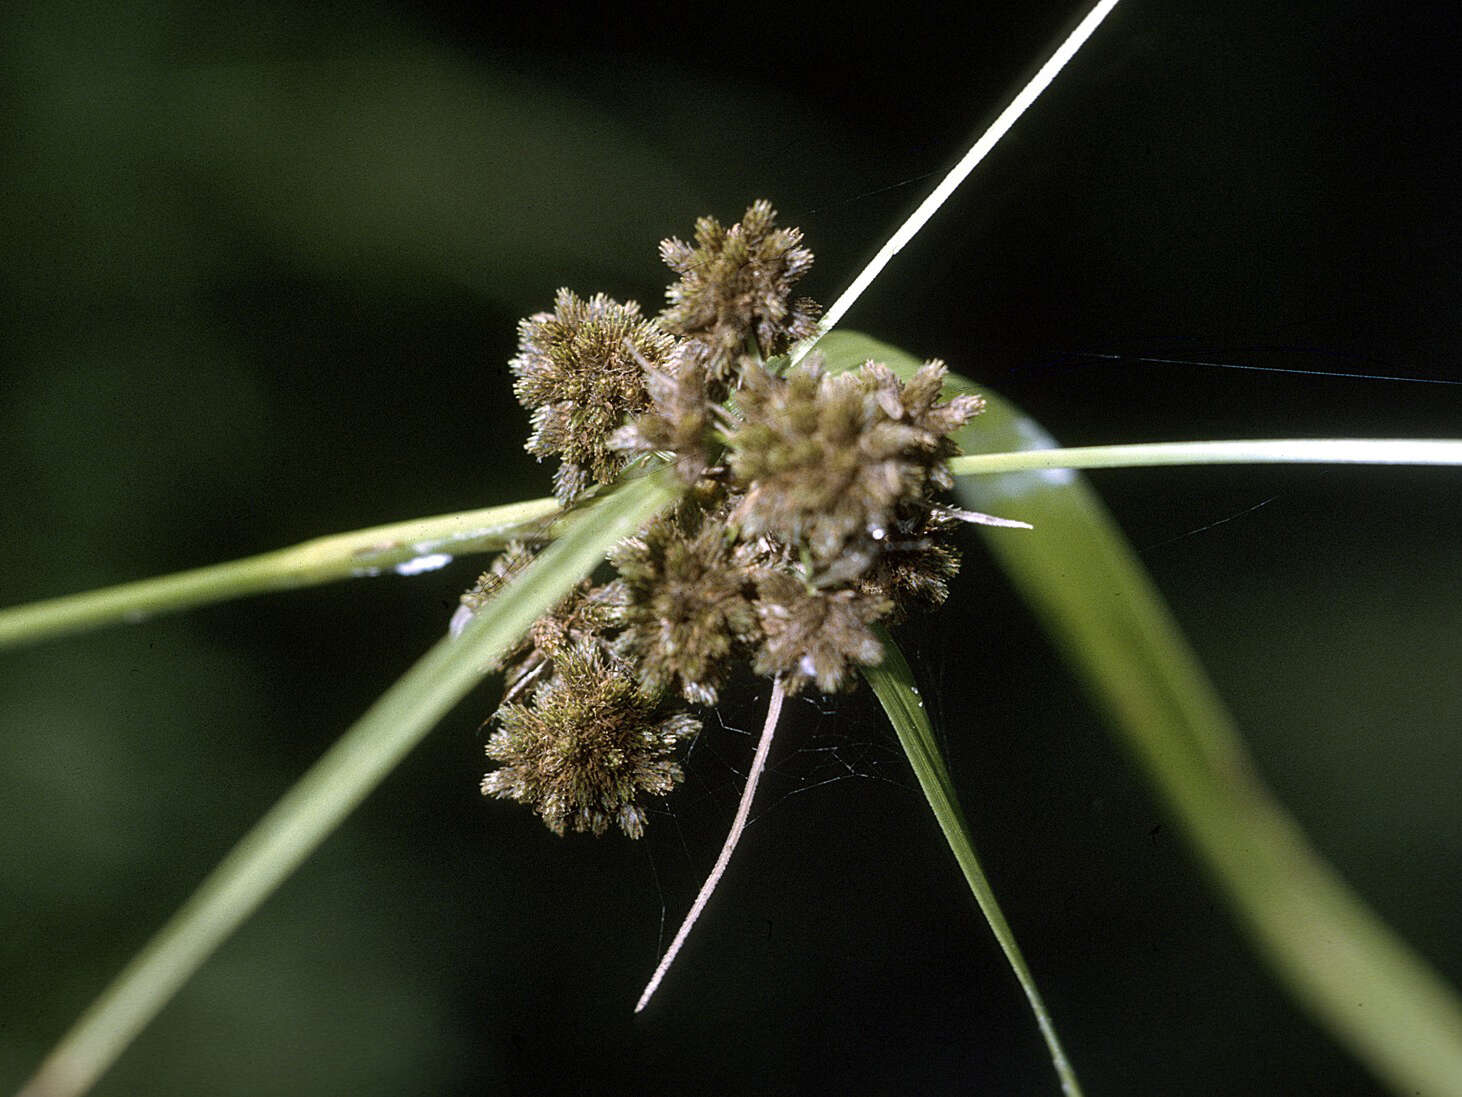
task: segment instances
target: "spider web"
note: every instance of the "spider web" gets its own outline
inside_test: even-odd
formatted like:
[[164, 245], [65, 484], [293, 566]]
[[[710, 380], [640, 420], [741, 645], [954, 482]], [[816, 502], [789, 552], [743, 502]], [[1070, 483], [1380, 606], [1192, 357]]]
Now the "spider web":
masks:
[[[722, 703], [706, 712], [701, 732], [696, 736], [684, 761], [685, 780], [658, 810], [653, 810], [650, 831], [657, 839], [645, 843], [650, 878], [660, 907], [657, 955], [663, 951], [673, 924], [708, 865], [737, 808], [765, 714], [769, 683], [747, 676], [726, 690]], [[912, 812], [923, 804], [922, 795], [895, 734], [870, 690], [862, 686], [848, 693], [830, 696], [811, 690], [787, 700], [747, 827], [783, 810], [796, 797], [825, 795], [831, 787], [852, 781], [894, 786], [906, 795]], [[918, 650], [911, 655], [923, 678], [930, 667]], [[936, 730], [942, 724], [935, 710]]]
[[[777, 731], [770, 761], [751, 817], [750, 825], [780, 810], [790, 800], [848, 780], [890, 783], [917, 794], [917, 788], [895, 736], [866, 688], [845, 695], [827, 696], [810, 690], [789, 699]], [[685, 762], [686, 781], [667, 804], [667, 815], [677, 823], [707, 814], [729, 818], [742, 792], [764, 714], [767, 689], [749, 688], [735, 702], [718, 705], [706, 715], [703, 729], [692, 743]]]

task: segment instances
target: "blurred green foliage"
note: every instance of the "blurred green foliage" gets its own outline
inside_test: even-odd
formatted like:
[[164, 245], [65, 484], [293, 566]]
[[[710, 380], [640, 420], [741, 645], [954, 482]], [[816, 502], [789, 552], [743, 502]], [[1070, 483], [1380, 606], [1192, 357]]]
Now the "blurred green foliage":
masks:
[[[770, 196], [820, 256], [807, 290], [829, 301], [927, 183], [1076, 15], [1058, 4], [889, 13], [887, 26], [782, 9], [599, 13], [259, 2], [226, 8], [27, 1], [1, 13], [0, 412], [2, 602], [19, 602], [265, 550], [338, 529], [545, 494], [548, 476], [524, 453], [506, 368], [517, 318], [547, 305], [559, 284], [659, 304], [658, 239]], [[641, 843], [555, 840], [532, 816], [477, 796], [490, 685], [448, 722], [181, 995], [97, 1091], [103, 1094], [557, 1093], [697, 1085], [711, 1092], [1047, 1092], [1050, 1064], [917, 793], [866, 759], [894, 749], [866, 696], [803, 707], [782, 735], [761, 816], [659, 1006], [632, 1024], [631, 1001], [719, 843], [750, 744], [721, 727], [696, 746], [691, 785]], [[1445, 378], [1455, 355], [1457, 126], [1446, 106], [1457, 15], [1366, 5], [1176, 11], [1129, 0], [1054, 92], [859, 308], [857, 326], [996, 384], [1069, 443], [1285, 434], [1456, 435], [1459, 389], [1083, 359], [1090, 352]], [[284, 595], [5, 655], [0, 672], [0, 1087], [11, 1086], [259, 813], [442, 631], [472, 564], [437, 573]], [[1446, 471], [1222, 470], [1113, 473], [1095, 478], [1188, 628], [1277, 790], [1362, 892], [1455, 981], [1462, 973], [1456, 866], [1462, 859], [1462, 690], [1456, 665], [1462, 503]], [[1092, 1092], [1376, 1092], [1272, 987], [1035, 629], [971, 546], [956, 605], [910, 644], [937, 711], [979, 848], [1081, 1075]], [[855, 776], [810, 789], [831, 733]], [[721, 714], [733, 729], [756, 721], [751, 698]]]

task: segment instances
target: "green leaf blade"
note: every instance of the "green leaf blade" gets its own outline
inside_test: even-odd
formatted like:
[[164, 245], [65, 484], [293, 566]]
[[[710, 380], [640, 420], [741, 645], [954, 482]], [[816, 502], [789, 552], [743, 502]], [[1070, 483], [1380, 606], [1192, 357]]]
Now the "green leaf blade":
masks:
[[951, 459], [950, 470], [956, 476], [1037, 470], [1151, 467], [1190, 465], [1297, 463], [1462, 466], [1462, 439], [1297, 438], [1150, 443], [1057, 448], [1053, 440], [1041, 448], [971, 454]]
[[464, 697], [542, 614], [554, 606], [591, 572], [612, 545], [633, 533], [678, 496], [681, 486], [671, 469], [663, 468], [627, 483], [571, 518], [561, 537], [479, 611], [458, 636], [442, 638], [357, 721], [255, 825], [64, 1036], [21, 1093], [23, 1097], [71, 1097], [86, 1091], [199, 967], [321, 843], [458, 701]]
[[934, 736], [933, 730], [909, 665], [891, 637], [882, 632], [883, 660], [876, 666], [863, 668], [863, 673], [888, 716], [941, 829], [978, 904], [1031, 1006], [1066, 1097], [1080, 1097], [1081, 1088], [1027, 963], [981, 867], [949, 773]]
[[272, 591], [295, 589], [350, 578], [380, 574], [435, 554], [456, 555], [495, 550], [539, 527], [558, 512], [556, 500], [546, 498], [389, 524], [317, 538], [294, 546], [236, 560], [0, 610], [0, 651], [61, 636]]
[[[1255, 947], [1299, 1004], [1337, 1040], [1399, 1094], [1462, 1097], [1462, 1005], [1455, 992], [1358, 897], [1316, 851], [1262, 783], [1223, 704], [1130, 547], [1085, 480], [1065, 466], [962, 477], [957, 486], [962, 502], [969, 508], [1030, 521], [1034, 531], [980, 530], [985, 542], [1174, 815]], [[951, 374], [948, 391], [980, 391], [990, 405], [958, 438], [965, 449], [998, 452], [1056, 449], [1056, 442], [1034, 421], [984, 388]], [[865, 336], [833, 333], [820, 344], [832, 368], [849, 368], [872, 356], [906, 376], [920, 364], [913, 356]]]

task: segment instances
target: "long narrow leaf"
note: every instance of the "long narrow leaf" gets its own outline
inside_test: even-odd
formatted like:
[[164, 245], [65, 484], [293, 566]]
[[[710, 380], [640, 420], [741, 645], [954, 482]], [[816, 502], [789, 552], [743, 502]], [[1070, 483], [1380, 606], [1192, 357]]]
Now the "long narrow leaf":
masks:
[[[1038, 616], [1182, 826], [1198, 855], [1224, 892], [1256, 947], [1299, 1003], [1338, 1040], [1399, 1094], [1462, 1097], [1462, 1006], [1453, 990], [1359, 898], [1313, 848], [1259, 779], [1228, 714], [1155, 589], [1100, 502], [1076, 472], [1046, 470], [963, 477], [958, 487], [966, 506], [1025, 519], [1035, 526], [1034, 534], [986, 536], [991, 550]], [[998, 451], [1054, 448], [1055, 442], [1034, 422], [981, 387], [991, 406], [966, 431], [962, 445]], [[835, 366], [875, 357], [899, 371], [911, 371], [919, 362], [903, 352], [863, 336], [832, 334], [821, 345]], [[970, 390], [970, 382], [951, 377], [951, 389]]]
[[[949, 465], [956, 476], [1051, 469], [1111, 468], [1230, 464], [1295, 463], [1433, 465], [1451, 466], [1462, 465], [1462, 440], [1434, 439], [1328, 439], [1280, 439], [1205, 441], [1090, 446], [973, 454], [954, 458]], [[981, 420], [986, 427], [991, 420]]]
[[542, 613], [554, 606], [589, 572], [616, 541], [630, 535], [675, 497], [679, 483], [668, 468], [628, 483], [572, 519], [561, 537], [478, 612], [459, 636], [440, 640], [348, 730], [248, 833], [60, 1041], [22, 1093], [22, 1097], [71, 1097], [88, 1089], [201, 964], [270, 895], [493, 665]]
[[838, 298], [830, 305], [820, 321], [817, 334], [792, 349], [789, 360], [794, 364], [802, 360], [822, 336], [830, 332], [876, 279], [891, 260], [916, 237], [970, 174], [999, 143], [1021, 117], [1050, 86], [1062, 69], [1080, 50], [1115, 7], [1118, 0], [1097, 0], [1084, 17], [953, 167], [890, 237]]
[[352, 577], [376, 575], [393, 569], [406, 574], [445, 562], [455, 555], [495, 550], [554, 514], [558, 508], [554, 499], [540, 499], [396, 523], [312, 539], [298, 545], [224, 563], [0, 610], [0, 650], [72, 633], [265, 592], [298, 588]]
[[881, 664], [862, 670], [887, 714], [948, 843], [977, 902], [1028, 999], [1067, 1097], [1079, 1097], [1081, 1091], [1075, 1073], [1060, 1043], [1051, 1018], [1035, 984], [1033, 976], [977, 858], [966, 821], [907, 661], [893, 640], [886, 633], [881, 636], [885, 650]]

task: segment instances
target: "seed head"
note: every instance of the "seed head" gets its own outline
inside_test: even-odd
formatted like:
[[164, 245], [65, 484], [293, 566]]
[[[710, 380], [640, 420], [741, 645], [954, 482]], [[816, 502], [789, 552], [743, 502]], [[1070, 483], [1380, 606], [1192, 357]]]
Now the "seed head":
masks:
[[460, 603], [475, 613], [511, 580], [524, 570], [536, 555], [536, 550], [522, 541], [513, 541], [495, 557], [488, 569], [480, 575], [472, 587], [461, 596]]
[[[457, 631], [509, 582], [526, 568], [535, 557], [537, 551], [522, 542], [512, 542], [492, 562], [488, 569], [480, 574], [473, 586], [461, 595], [458, 616], [453, 618], [453, 632]], [[510, 690], [528, 667], [522, 663], [533, 647], [531, 636], [524, 636], [500, 657], [499, 665], [507, 670], [507, 685]]]
[[909, 507], [888, 529], [870, 566], [857, 581], [858, 589], [868, 595], [885, 599], [894, 604], [889, 623], [898, 623], [911, 612], [935, 609], [945, 601], [949, 592], [949, 582], [959, 571], [960, 555], [951, 542], [950, 530], [958, 524], [936, 508], [918, 505]]
[[608, 448], [609, 437], [626, 419], [645, 410], [649, 403], [643, 362], [662, 369], [676, 340], [652, 321], [643, 319], [636, 302], [619, 303], [600, 293], [585, 302], [566, 288], [556, 295], [554, 311], [535, 314], [519, 324], [519, 353], [508, 363], [516, 378], [514, 390], [520, 402], [531, 411], [532, 431], [525, 448], [539, 457], [559, 455], [563, 461], [554, 478], [555, 495], [566, 505], [592, 484], [611, 482], [624, 465], [624, 457]]
[[[501, 657], [498, 664], [505, 669], [505, 688], [508, 696], [514, 696], [529, 682], [543, 675], [552, 665], [553, 653], [571, 642], [586, 642], [621, 624], [626, 596], [622, 584], [610, 583], [595, 587], [586, 579], [553, 608], [534, 622], [525, 636]], [[535, 558], [538, 549], [513, 541], [460, 599], [462, 611], [475, 613]]]
[[714, 705], [734, 648], [757, 633], [757, 618], [749, 598], [750, 573], [733, 560], [732, 532], [720, 521], [706, 516], [695, 533], [687, 531], [697, 523], [672, 514], [657, 519], [645, 532], [620, 544], [611, 557], [629, 593], [625, 616], [628, 626], [616, 648], [637, 660], [642, 686], [655, 693], [673, 686], [689, 701]]
[[708, 465], [708, 437], [713, 411], [706, 375], [700, 361], [688, 350], [690, 343], [682, 343], [665, 368], [647, 371], [646, 385], [649, 396], [649, 409], [614, 433], [608, 441], [609, 448], [632, 456], [663, 451], [674, 454], [677, 468], [685, 482], [693, 482], [703, 475]]
[[661, 713], [656, 698], [642, 691], [630, 669], [607, 655], [596, 642], [575, 642], [554, 653], [552, 676], [535, 690], [529, 702], [504, 705], [496, 715], [500, 726], [486, 746], [488, 756], [502, 764], [483, 778], [482, 793], [528, 804], [561, 836], [568, 829], [602, 834], [612, 822], [633, 839], [642, 836], [646, 819], [643, 799], [666, 794], [683, 776], [673, 756], [678, 744], [699, 730], [699, 722], [687, 713]]
[[759, 579], [756, 609], [765, 638], [755, 656], [754, 669], [762, 674], [783, 676], [787, 693], [796, 693], [811, 680], [825, 693], [834, 693], [849, 683], [853, 665], [876, 666], [882, 659], [882, 645], [868, 626], [886, 615], [892, 607], [885, 598], [853, 589], [824, 591], [810, 589], [794, 576], [781, 572], [767, 572]]
[[870, 362], [855, 372], [827, 376], [815, 355], [780, 378], [763, 370], [748, 371], [738, 398], [744, 422], [730, 437], [731, 467], [746, 493], [734, 516], [747, 534], [765, 534], [808, 549], [820, 583], [855, 578], [877, 555], [899, 513], [949, 481], [943, 461], [957, 450], [947, 434], [963, 425], [982, 405], [977, 397], [961, 397], [944, 404], [936, 403], [944, 374], [942, 363], [928, 362], [906, 386], [882, 364]]
[[[816, 355], [781, 376], [767, 361], [816, 331], [817, 305], [790, 294], [813, 260], [797, 229], [778, 229], [771, 204], [759, 200], [730, 228], [707, 216], [697, 222], [693, 245], [666, 239], [660, 253], [678, 277], [657, 320], [644, 320], [637, 305], [559, 291], [554, 310], [521, 321], [519, 351], [511, 362], [518, 399], [531, 410], [530, 453], [563, 459], [553, 484], [565, 506], [594, 484], [612, 481], [632, 456], [672, 457], [687, 487], [677, 504], [609, 553], [619, 576], [596, 588], [587, 579], [532, 626], [526, 638], [505, 659], [507, 687], [486, 752], [500, 764], [482, 780], [483, 793], [528, 803], [560, 834], [569, 829], [601, 833], [614, 823], [634, 838], [644, 831], [646, 798], [665, 794], [681, 777], [674, 748], [701, 726], [690, 714], [661, 707], [672, 694], [692, 704], [714, 704], [735, 660], [745, 658], [792, 694], [810, 685], [834, 693], [883, 656], [873, 625], [944, 601], [960, 560], [947, 535], [960, 522], [1012, 523], [942, 506], [934, 495], [952, 485], [946, 460], [959, 451], [952, 437], [984, 404], [976, 395], [943, 400], [944, 364], [929, 361], [904, 383], [886, 366], [870, 360], [853, 372], [829, 376]], [[514, 544], [464, 597], [452, 628], [457, 629], [532, 560], [534, 549]]]
[[781, 379], [763, 370], [747, 372], [738, 401], [745, 420], [729, 439], [731, 469], [747, 493], [734, 516], [748, 535], [766, 534], [792, 545], [807, 546], [818, 569], [832, 565], [852, 538], [885, 525], [897, 503], [921, 493], [925, 477], [921, 465], [906, 456], [921, 440], [914, 427], [890, 420], [856, 374], [825, 375], [818, 360], [809, 360]]
[[939, 402], [948, 368], [941, 360], [926, 361], [905, 384], [884, 364], [869, 359], [859, 371], [866, 388], [874, 397], [883, 413], [896, 422], [907, 424], [920, 433], [915, 448], [925, 459], [931, 487], [946, 490], [952, 488], [952, 480], [943, 462], [960, 451], [950, 436], [986, 407], [984, 397], [963, 393], [944, 403]]
[[733, 378], [745, 362], [754, 359], [747, 351], [747, 337], [753, 337], [762, 356], [771, 357], [815, 331], [819, 307], [809, 299], [790, 300], [791, 286], [811, 268], [813, 254], [801, 245], [801, 232], [794, 228], [776, 229], [776, 213], [769, 202], [760, 199], [748, 208], [740, 223], [724, 228], [714, 217], [701, 217], [696, 224], [694, 247], [674, 237], [660, 243], [660, 256], [681, 278], [667, 290], [668, 305], [659, 318], [665, 329], [688, 338], [705, 374], [715, 383]]

